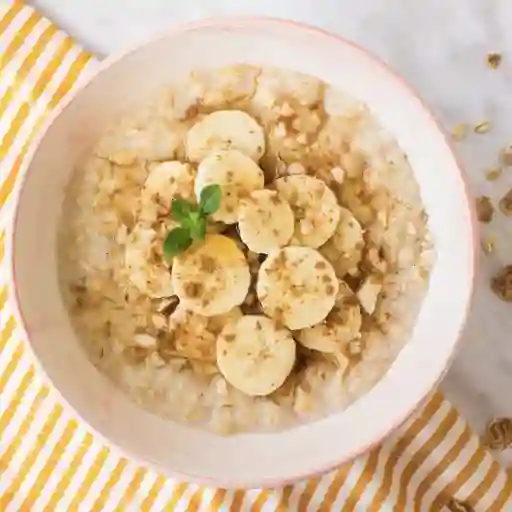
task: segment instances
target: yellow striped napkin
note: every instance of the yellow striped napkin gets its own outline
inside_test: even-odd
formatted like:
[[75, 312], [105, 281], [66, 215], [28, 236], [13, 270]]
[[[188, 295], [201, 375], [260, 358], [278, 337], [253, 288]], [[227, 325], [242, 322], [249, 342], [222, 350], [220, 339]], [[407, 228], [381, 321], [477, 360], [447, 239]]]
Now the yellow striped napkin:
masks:
[[[81, 511], [246, 511], [413, 511], [472, 511], [491, 512], [512, 509], [512, 479], [480, 444], [478, 438], [439, 392], [434, 393], [423, 407], [380, 446], [349, 464], [329, 474], [281, 488], [249, 491], [202, 488], [192, 484], [175, 482], [115, 454], [69, 416], [35, 370], [23, 338], [10, 309], [7, 285], [3, 282], [5, 271], [0, 273], [0, 512]], [[68, 37], [30, 7], [16, 1], [0, 13], [0, 260], [4, 257], [5, 227], [10, 220], [11, 197], [27, 147], [46, 114], [62, 100], [79, 78], [95, 65], [94, 60]]]

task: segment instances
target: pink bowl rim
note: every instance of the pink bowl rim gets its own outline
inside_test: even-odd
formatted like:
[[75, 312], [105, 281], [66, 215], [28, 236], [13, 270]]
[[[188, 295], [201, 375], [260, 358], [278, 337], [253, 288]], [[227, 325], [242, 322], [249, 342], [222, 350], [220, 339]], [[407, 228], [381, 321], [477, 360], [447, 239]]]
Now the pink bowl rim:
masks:
[[[79, 419], [82, 424], [107, 446], [117, 452], [119, 456], [128, 456], [133, 462], [152, 469], [168, 477], [181, 481], [188, 481], [203, 485], [224, 488], [274, 488], [293, 483], [303, 479], [324, 474], [352, 461], [382, 441], [401, 426], [427, 398], [430, 393], [439, 385], [453, 362], [461, 343], [463, 332], [466, 326], [475, 290], [475, 281], [479, 265], [479, 261], [476, 243], [478, 228], [476, 213], [468, 178], [452, 142], [439, 121], [429, 108], [419, 94], [402, 76], [374, 54], [358, 44], [344, 37], [320, 28], [296, 21], [277, 17], [252, 16], [250, 17], [227, 17], [211, 18], [178, 24], [131, 46], [127, 49], [113, 54], [98, 62], [94, 69], [79, 77], [74, 87], [61, 102], [48, 116], [33, 141], [25, 157], [16, 193], [13, 217], [8, 238], [10, 245], [10, 280], [13, 290], [11, 298], [34, 362], [40, 373], [50, 385], [52, 390], [71, 415]], [[25, 186], [28, 170], [39, 146], [53, 122], [97, 76], [112, 65], [154, 41], [175, 37], [184, 33], [208, 29], [240, 27], [249, 26], [282, 25], [292, 27], [321, 38], [328, 38], [336, 43], [348, 46], [366, 56], [402, 84], [411, 96], [415, 97], [436, 126], [439, 133], [452, 154], [462, 182], [466, 201], [466, 209], [470, 218], [471, 260], [470, 289], [463, 321], [461, 323], [458, 336], [451, 353], [437, 379], [431, 384], [422, 397], [391, 425], [382, 429], [371, 442], [356, 448], [342, 460], [337, 459], [321, 467], [311, 467], [303, 472], [278, 479], [265, 479], [255, 482], [249, 482], [241, 477], [239, 482], [225, 481], [218, 477], [209, 477], [178, 473], [150, 460], [131, 454], [129, 450], [121, 447], [92, 427], [65, 398], [52, 383], [31, 345], [29, 331], [18, 294], [14, 256], [14, 251], [19, 210], [19, 199]]]

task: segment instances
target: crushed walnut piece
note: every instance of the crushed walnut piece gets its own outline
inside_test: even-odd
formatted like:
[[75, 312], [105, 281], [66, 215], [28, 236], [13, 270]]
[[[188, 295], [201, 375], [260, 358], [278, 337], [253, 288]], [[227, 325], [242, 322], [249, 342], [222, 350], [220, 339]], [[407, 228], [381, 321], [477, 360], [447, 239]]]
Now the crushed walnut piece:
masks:
[[507, 265], [498, 272], [498, 273], [493, 276], [491, 280], [491, 288], [498, 297], [507, 302], [512, 302], [512, 265]]
[[502, 213], [507, 216], [512, 216], [512, 189], [510, 189], [502, 198], [499, 202], [499, 207]]
[[494, 214], [494, 208], [491, 201], [489, 197], [485, 196], [479, 196], [476, 201], [476, 212], [478, 220], [483, 223], [489, 223], [492, 221]]
[[499, 67], [502, 61], [502, 55], [496, 52], [492, 52], [487, 54], [487, 62], [489, 66], [490, 67], [495, 70]]

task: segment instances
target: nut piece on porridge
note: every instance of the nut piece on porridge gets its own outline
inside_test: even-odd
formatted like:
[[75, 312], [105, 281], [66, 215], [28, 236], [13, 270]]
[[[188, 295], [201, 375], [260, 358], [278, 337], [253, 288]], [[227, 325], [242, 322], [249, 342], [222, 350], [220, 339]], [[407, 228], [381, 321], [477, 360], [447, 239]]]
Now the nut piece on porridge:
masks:
[[211, 215], [213, 220], [231, 224], [238, 221], [241, 199], [245, 198], [255, 190], [262, 189], [264, 185], [264, 177], [263, 172], [254, 161], [239, 151], [232, 150], [230, 151], [220, 151], [210, 155], [199, 164], [195, 187], [198, 200], [202, 190], [207, 186], [217, 184], [221, 189], [221, 204], [219, 209]]
[[194, 162], [200, 162], [205, 158], [215, 152], [225, 150], [238, 150], [256, 162], [262, 157], [265, 151], [265, 141], [263, 129], [254, 119], [245, 112], [234, 110], [213, 112], [194, 125], [188, 132], [186, 142], [187, 158]]
[[295, 221], [290, 205], [273, 190], [259, 190], [252, 193], [250, 197], [242, 201], [239, 210], [238, 227], [241, 239], [252, 252], [266, 254], [287, 244], [293, 236]]
[[195, 198], [194, 189], [194, 184], [195, 172], [189, 164], [185, 164], [178, 161], [169, 161], [160, 163], [150, 166], [148, 176], [144, 185], [142, 196], [142, 203], [151, 201], [159, 205], [163, 206], [169, 211], [172, 201], [176, 197], [191, 200]]
[[211, 234], [206, 236], [203, 242], [192, 247], [184, 253], [175, 258], [172, 269], [172, 279], [174, 290], [180, 301], [185, 308], [205, 316], [218, 315], [229, 311], [236, 306], [242, 304], [247, 294], [251, 279], [248, 265], [243, 254], [232, 239], [222, 235]]
[[256, 289], [258, 297], [265, 313], [292, 330], [302, 329], [316, 324], [324, 320], [333, 307], [339, 287], [333, 268], [317, 251], [307, 247], [288, 247], [271, 253], [260, 267]]
[[295, 342], [290, 332], [285, 329], [277, 327], [274, 321], [266, 317], [257, 315], [246, 315], [235, 323], [225, 327], [217, 340], [217, 361], [220, 371], [228, 382], [237, 389], [250, 396], [262, 396], [270, 394], [282, 385], [292, 370], [295, 360]]
[[295, 215], [295, 230], [294, 237], [298, 244], [316, 248], [324, 244], [334, 233], [340, 217], [340, 208], [333, 192], [323, 181], [309, 176], [301, 175], [294, 175], [280, 178], [275, 181], [276, 190], [288, 201]]
[[342, 281], [339, 284], [340, 287], [334, 307], [323, 322], [307, 329], [302, 330], [297, 333], [296, 338], [299, 343], [307, 348], [321, 352], [335, 354], [342, 352], [349, 342], [358, 336], [361, 329], [362, 319], [360, 308], [356, 297], [347, 284]]
[[503, 300], [508, 302], [512, 302], [512, 265], [507, 265], [502, 269], [492, 278], [491, 283], [492, 290]]
[[370, 275], [365, 280], [357, 292], [357, 297], [362, 307], [367, 313], [371, 315], [375, 310], [377, 300], [382, 289], [382, 284], [376, 276]]
[[494, 208], [490, 198], [486, 196], [481, 196], [476, 199], [476, 212], [478, 220], [483, 223], [489, 223], [492, 221], [494, 214]]

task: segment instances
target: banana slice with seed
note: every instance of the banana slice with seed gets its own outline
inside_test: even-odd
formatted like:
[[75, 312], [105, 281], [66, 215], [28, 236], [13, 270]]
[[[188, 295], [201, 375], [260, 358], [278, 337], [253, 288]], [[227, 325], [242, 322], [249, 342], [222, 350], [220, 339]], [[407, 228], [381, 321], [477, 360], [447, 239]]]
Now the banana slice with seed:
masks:
[[362, 317], [357, 298], [347, 284], [342, 281], [339, 284], [340, 287], [334, 307], [327, 316], [323, 323], [314, 326], [300, 331], [296, 334], [296, 338], [299, 343], [307, 348], [325, 353], [334, 354], [340, 353], [347, 344], [359, 335], [362, 323]]
[[294, 236], [300, 244], [315, 248], [319, 247], [325, 243], [334, 233], [340, 217], [340, 208], [333, 192], [322, 180], [305, 175], [292, 175], [275, 180], [276, 189], [289, 203], [295, 215], [295, 231]]
[[232, 110], [228, 111], [217, 111], [210, 114], [194, 125], [188, 132], [186, 142], [187, 159], [198, 163], [211, 154], [220, 150], [237, 150], [257, 162], [263, 155], [265, 151], [265, 141], [263, 129], [252, 117], [242, 111]]
[[147, 200], [152, 199], [157, 203], [166, 207], [170, 208], [173, 198], [178, 197], [189, 200], [195, 199], [194, 188], [194, 184], [195, 172], [189, 164], [176, 161], [169, 161], [156, 164], [150, 167], [148, 176], [144, 185], [143, 194], [143, 200]]
[[294, 229], [294, 218], [293, 213], [288, 203], [278, 195], [277, 191], [267, 190], [259, 190], [252, 193], [250, 197], [242, 201], [239, 210], [238, 226], [241, 239], [253, 252], [266, 254], [287, 244], [293, 235]]
[[251, 192], [258, 189], [262, 189], [264, 185], [264, 176], [263, 172], [254, 161], [239, 151], [233, 150], [229, 151], [219, 151], [207, 157], [199, 164], [195, 186], [197, 199], [199, 200], [201, 192], [206, 186], [216, 184], [220, 186], [222, 195], [220, 208], [211, 215], [211, 219], [231, 224], [237, 222], [239, 214], [241, 199], [248, 197]]
[[333, 268], [317, 251], [307, 247], [288, 247], [270, 253], [260, 267], [256, 289], [258, 297], [266, 314], [293, 330], [297, 330], [312, 326], [324, 320], [333, 307], [339, 287]]
[[216, 351], [219, 370], [227, 381], [237, 389], [250, 396], [264, 396], [270, 394], [282, 385], [292, 370], [295, 360], [295, 342], [289, 331], [277, 327], [274, 321], [266, 317], [258, 315], [246, 315], [235, 323], [227, 326], [223, 330], [217, 340]]
[[203, 242], [191, 248], [174, 259], [172, 269], [172, 281], [175, 294], [180, 298], [180, 303], [187, 309], [205, 316], [219, 315], [228, 312], [238, 305], [242, 304], [247, 294], [251, 279], [248, 265], [242, 252], [230, 238], [221, 235], [211, 234], [206, 236]]

